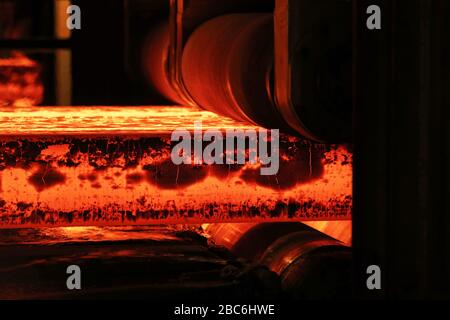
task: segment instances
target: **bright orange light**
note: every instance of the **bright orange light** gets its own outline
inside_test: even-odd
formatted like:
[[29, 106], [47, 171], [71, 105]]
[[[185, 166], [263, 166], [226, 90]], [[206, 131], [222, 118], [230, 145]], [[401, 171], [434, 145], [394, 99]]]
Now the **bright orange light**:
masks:
[[0, 58], [0, 106], [30, 106], [40, 104], [43, 99], [43, 93], [44, 89], [40, 77], [40, 67], [38, 63], [17, 52], [15, 52], [13, 56], [6, 58]]
[[0, 108], [0, 136], [30, 136], [67, 135], [111, 136], [118, 135], [168, 135], [174, 130], [182, 128], [193, 129], [194, 121], [202, 121], [204, 129], [217, 129], [240, 128], [244, 129], [255, 128], [228, 118], [219, 116], [213, 113], [194, 108], [178, 106], [126, 107], [51, 107]]
[[280, 170], [276, 176], [260, 176], [258, 168], [245, 165], [187, 165], [175, 166], [170, 159], [170, 131], [182, 127], [191, 131], [194, 121], [203, 120], [203, 129], [250, 128], [242, 124], [205, 111], [184, 107], [44, 107], [0, 110], [0, 208], [0, 227], [47, 226], [51, 225], [72, 226], [120, 225], [174, 223], [189, 223], [330, 220], [351, 219], [352, 173], [352, 155], [344, 146], [311, 145], [300, 139], [282, 135], [280, 142]]

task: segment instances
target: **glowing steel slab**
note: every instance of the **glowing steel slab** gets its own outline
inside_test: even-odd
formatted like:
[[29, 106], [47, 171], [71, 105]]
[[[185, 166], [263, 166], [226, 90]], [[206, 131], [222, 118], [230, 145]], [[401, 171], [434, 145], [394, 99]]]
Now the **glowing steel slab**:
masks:
[[244, 129], [255, 128], [228, 118], [219, 116], [211, 112], [188, 107], [172, 106], [148, 107], [144, 106], [134, 107], [111, 107], [36, 107], [0, 108], [0, 137], [9, 137], [25, 136], [29, 137], [58, 136], [108, 136], [124, 135], [157, 136], [170, 134], [173, 130], [185, 127], [188, 129], [193, 127], [195, 121], [202, 121], [203, 129], [217, 129], [240, 128]]
[[177, 223], [245, 222], [309, 220], [338, 220], [351, 218], [352, 190], [352, 154], [345, 146], [312, 145], [302, 139], [280, 135], [280, 170], [276, 176], [261, 176], [255, 165], [174, 165], [170, 158], [171, 147], [170, 132], [181, 127], [191, 130], [195, 121], [203, 121], [203, 129], [253, 128], [209, 112], [185, 107], [41, 107], [31, 108], [0, 109], [0, 227], [114, 225]]

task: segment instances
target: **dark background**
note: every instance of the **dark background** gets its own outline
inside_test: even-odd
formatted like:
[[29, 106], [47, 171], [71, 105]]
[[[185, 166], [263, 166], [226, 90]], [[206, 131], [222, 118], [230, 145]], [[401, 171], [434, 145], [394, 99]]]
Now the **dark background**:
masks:
[[[448, 89], [450, 81], [450, 0], [354, 0], [353, 85], [354, 183], [353, 242], [354, 254], [355, 296], [365, 298], [450, 298], [450, 128], [448, 124], [450, 103]], [[60, 47], [73, 48], [73, 104], [103, 104], [116, 105], [168, 103], [143, 82], [137, 65], [140, 40], [154, 23], [168, 15], [167, 1], [152, 1], [156, 5], [150, 9], [143, 0], [75, 0], [82, 8], [82, 30], [74, 32], [71, 41], [55, 41], [47, 38], [52, 33], [51, 26], [43, 19], [35, 18], [29, 41], [1, 40], [1, 48], [33, 47], [50, 48]], [[368, 291], [365, 285], [367, 265], [378, 264], [382, 271], [382, 291]], [[382, 30], [368, 30], [366, 26], [366, 8], [373, 4], [380, 5], [382, 12]], [[31, 1], [22, 9], [37, 17], [52, 12], [43, 2]]]

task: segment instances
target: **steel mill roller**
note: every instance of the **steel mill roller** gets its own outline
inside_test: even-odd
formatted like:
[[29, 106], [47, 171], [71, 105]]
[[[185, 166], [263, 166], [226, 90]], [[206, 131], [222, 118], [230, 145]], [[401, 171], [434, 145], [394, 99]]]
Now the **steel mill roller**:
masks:
[[[275, 7], [275, 13], [234, 13], [217, 16], [187, 28], [191, 32], [184, 32], [182, 18], [154, 28], [147, 39], [142, 52], [144, 70], [148, 80], [158, 91], [171, 101], [191, 104], [237, 120], [270, 128], [278, 128], [287, 133], [296, 134], [318, 142], [351, 142], [351, 4], [347, 1], [302, 1], [300, 5], [290, 0], [290, 11], [283, 6], [284, 1], [277, 1]], [[295, 23], [296, 32], [290, 32], [284, 26]], [[191, 21], [196, 19], [188, 16], [186, 20]]]
[[[352, 194], [351, 100], [350, 95], [351, 49], [351, 3], [345, 0], [327, 0], [129, 1], [116, 0], [106, 9], [92, 1], [73, 0], [83, 13], [82, 30], [74, 30], [67, 42], [58, 40], [55, 45], [66, 44], [68, 53], [55, 55], [55, 78], [48, 76], [49, 62], [40, 55], [33, 56], [37, 61], [16, 69], [29, 81], [25, 84], [39, 87], [41, 94], [30, 103], [13, 103], [1, 85], [11, 79], [0, 80], [0, 254], [13, 256], [0, 264], [0, 276], [13, 269], [12, 278], [0, 285], [1, 297], [23, 298], [62, 295], [57, 281], [46, 281], [61, 261], [73, 260], [93, 279], [78, 297], [116, 297], [127, 291], [138, 297], [162, 295], [188, 297], [232, 296], [308, 298], [346, 297], [350, 295]], [[108, 11], [124, 23], [107, 28], [92, 11]], [[22, 271], [22, 261], [40, 256], [39, 265]], [[27, 280], [33, 277], [36, 269], [43, 278], [29, 290]], [[15, 76], [10, 67], [0, 61], [0, 74]], [[69, 100], [48, 98], [54, 92], [67, 93]], [[9, 243], [28, 246], [16, 256]], [[47, 82], [54, 79], [55, 90]], [[118, 284], [109, 284], [116, 277]]]

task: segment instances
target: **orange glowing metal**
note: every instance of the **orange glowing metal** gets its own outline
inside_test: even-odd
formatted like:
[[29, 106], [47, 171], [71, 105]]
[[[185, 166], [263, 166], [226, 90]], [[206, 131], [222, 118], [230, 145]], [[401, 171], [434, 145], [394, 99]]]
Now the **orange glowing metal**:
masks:
[[18, 108], [10, 109], [6, 108], [0, 109], [0, 136], [65, 135], [98, 135], [103, 136], [126, 135], [166, 135], [177, 129], [183, 128], [192, 129], [195, 121], [203, 121], [203, 129], [257, 128], [253, 126], [249, 126], [231, 119], [219, 116], [211, 112], [189, 107], [171, 106], [145, 107], [42, 107]]
[[22, 54], [15, 52], [12, 57], [4, 58], [0, 58], [0, 106], [27, 106], [36, 105], [42, 102], [44, 89], [40, 79], [40, 67], [38, 63], [28, 58]]
[[171, 145], [170, 132], [181, 127], [192, 130], [194, 121], [203, 121], [203, 129], [252, 128], [235, 121], [201, 110], [185, 107], [45, 107], [4, 109], [0, 110], [0, 227], [111, 225], [156, 224], [165, 223], [189, 223], [334, 220], [351, 219], [352, 155], [344, 146], [311, 145], [300, 139], [282, 135], [280, 141], [280, 170], [276, 176], [261, 176], [258, 169], [244, 165], [174, 165], [170, 158]]

